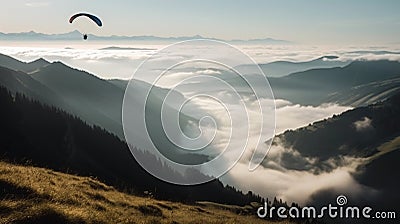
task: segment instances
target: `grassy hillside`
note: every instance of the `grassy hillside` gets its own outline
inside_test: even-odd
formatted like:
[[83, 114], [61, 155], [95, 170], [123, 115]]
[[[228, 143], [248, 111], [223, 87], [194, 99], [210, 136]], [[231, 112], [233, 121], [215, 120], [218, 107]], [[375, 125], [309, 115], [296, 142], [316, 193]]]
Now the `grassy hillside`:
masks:
[[36, 167], [14, 165], [0, 161], [0, 223], [268, 223], [268, 221], [262, 220], [254, 216], [254, 209], [250, 206], [243, 207], [222, 205], [206, 202], [189, 205], [173, 202], [155, 200], [148, 197], [139, 197], [123, 193], [92, 178], [76, 176]]

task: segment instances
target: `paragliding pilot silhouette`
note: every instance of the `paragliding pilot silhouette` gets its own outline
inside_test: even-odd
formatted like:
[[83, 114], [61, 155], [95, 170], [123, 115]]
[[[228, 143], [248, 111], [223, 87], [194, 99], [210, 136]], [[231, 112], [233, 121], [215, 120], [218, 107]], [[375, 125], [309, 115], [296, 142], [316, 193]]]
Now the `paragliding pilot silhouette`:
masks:
[[[78, 13], [74, 15], [69, 19], [69, 23], [73, 23], [73, 21], [77, 18], [82, 16], [86, 17], [90, 19], [94, 22], [100, 27], [102, 26], [102, 21], [96, 16], [91, 14], [85, 13]], [[88, 39], [88, 35], [86, 34], [84, 34], [83, 37], [84, 40], [87, 40]]]

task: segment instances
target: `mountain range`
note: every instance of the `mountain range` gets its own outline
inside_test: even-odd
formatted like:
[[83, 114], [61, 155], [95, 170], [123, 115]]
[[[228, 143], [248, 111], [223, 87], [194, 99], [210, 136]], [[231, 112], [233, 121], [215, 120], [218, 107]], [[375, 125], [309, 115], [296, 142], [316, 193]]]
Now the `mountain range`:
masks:
[[[274, 61], [274, 62], [258, 64], [264, 73], [268, 78], [273, 77], [282, 77], [288, 75], [292, 73], [306, 71], [312, 69], [321, 68], [325, 68], [342, 67], [349, 64], [352, 61], [343, 61], [339, 60], [339, 57], [331, 55], [326, 55], [328, 56], [324, 56], [308, 61], [301, 62], [281, 61]], [[246, 70], [246, 68], [250, 70], [255, 65], [242, 65], [241, 68]]]
[[294, 103], [298, 103], [304, 105], [319, 105], [325, 103], [335, 103], [343, 105], [358, 106], [364, 106], [387, 98], [398, 92], [397, 78], [400, 78], [400, 65], [398, 61], [380, 60], [376, 61], [354, 61], [342, 67], [322, 68], [316, 68], [294, 73], [278, 78], [269, 78], [270, 83], [277, 99], [286, 99]]
[[[118, 36], [114, 35], [110, 36], [98, 36], [89, 34], [90, 40], [103, 41], [117, 41], [115, 40], [123, 41], [147, 41], [170, 42], [175, 42], [188, 40], [195, 39], [209, 39], [213, 40], [233, 42], [238, 43], [243, 42], [257, 44], [281, 44], [279, 45], [294, 44], [291, 42], [286, 40], [282, 40], [270, 38], [257, 39], [241, 40], [224, 40], [216, 38], [205, 37], [198, 35], [193, 36], [171, 37], [161, 37], [148, 35], [138, 36]], [[57, 34], [48, 34], [33, 32], [35, 31], [16, 33], [0, 33], [0, 40], [5, 41], [66, 41], [71, 41], [82, 40], [82, 33], [76, 30], [67, 33]]]
[[[336, 60], [337, 56], [324, 56], [310, 61], [293, 63], [295, 62], [280, 61], [267, 64], [261, 64], [260, 67], [268, 80], [274, 95], [275, 99], [283, 99], [295, 104], [318, 106], [322, 104], [336, 104], [355, 107], [360, 106], [365, 106], [385, 99], [399, 92], [400, 62], [389, 60], [359, 60], [343, 62]], [[225, 81], [236, 89], [241, 89], [241, 94], [252, 94], [251, 90], [245, 87], [242, 76], [253, 83], [257, 88], [266, 88], [265, 84], [265, 77], [252, 73], [259, 70], [253, 65], [240, 65], [241, 76], [220, 70], [214, 75], [220, 79]], [[186, 84], [185, 89], [202, 88], [194, 84]], [[212, 82], [208, 83], [202, 83], [203, 86], [213, 86]], [[272, 71], [276, 72], [277, 77], [270, 75]]]

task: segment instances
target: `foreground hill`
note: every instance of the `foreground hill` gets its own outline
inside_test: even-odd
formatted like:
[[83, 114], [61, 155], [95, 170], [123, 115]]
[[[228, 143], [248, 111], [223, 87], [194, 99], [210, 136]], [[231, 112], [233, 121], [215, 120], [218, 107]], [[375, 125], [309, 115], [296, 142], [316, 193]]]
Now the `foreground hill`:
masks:
[[[114, 188], [92, 178], [76, 176], [30, 166], [18, 166], [0, 161], [0, 223], [55, 223], [59, 224], [68, 223], [184, 223], [270, 223], [254, 216], [255, 212], [253, 206], [228, 206], [205, 202], [196, 203], [192, 205], [156, 200], [149, 197], [140, 197], [119, 192]], [[257, 208], [257, 204], [252, 204]]]

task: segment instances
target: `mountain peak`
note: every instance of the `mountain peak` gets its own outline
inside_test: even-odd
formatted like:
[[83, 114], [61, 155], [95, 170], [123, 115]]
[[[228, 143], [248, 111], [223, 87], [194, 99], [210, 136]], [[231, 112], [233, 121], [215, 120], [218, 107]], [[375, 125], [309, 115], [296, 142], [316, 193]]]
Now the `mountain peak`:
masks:
[[64, 71], [68, 69], [72, 69], [71, 70], [74, 68], [71, 68], [62, 62], [60, 61], [56, 61], [49, 63], [42, 67], [44, 68], [42, 69], [41, 70], [45, 69], [43, 70], [49, 70]]
[[191, 38], [200, 39], [204, 39], [204, 37], [198, 34], [196, 35], [195, 35]]
[[[278, 44], [292, 44], [292, 42], [287, 40], [276, 39], [268, 37], [265, 38], [251, 39], [246, 40], [248, 41], [247, 42], [261, 43]], [[244, 41], [242, 40], [236, 40], [239, 41]]]
[[81, 35], [81, 32], [77, 30], [74, 30], [72, 31], [66, 34], [77, 34]]
[[54, 65], [65, 65], [60, 61], [55, 61], [50, 64]]
[[19, 33], [15, 33], [11, 35], [16, 35], [20, 34], [25, 35], [28, 37], [33, 37], [31, 38], [39, 36], [44, 35], [44, 34], [36, 32], [32, 30], [28, 32]]
[[49, 64], [51, 63], [43, 58], [39, 58], [39, 59], [34, 60], [31, 62], [29, 63], [36, 63], [45, 64]]

